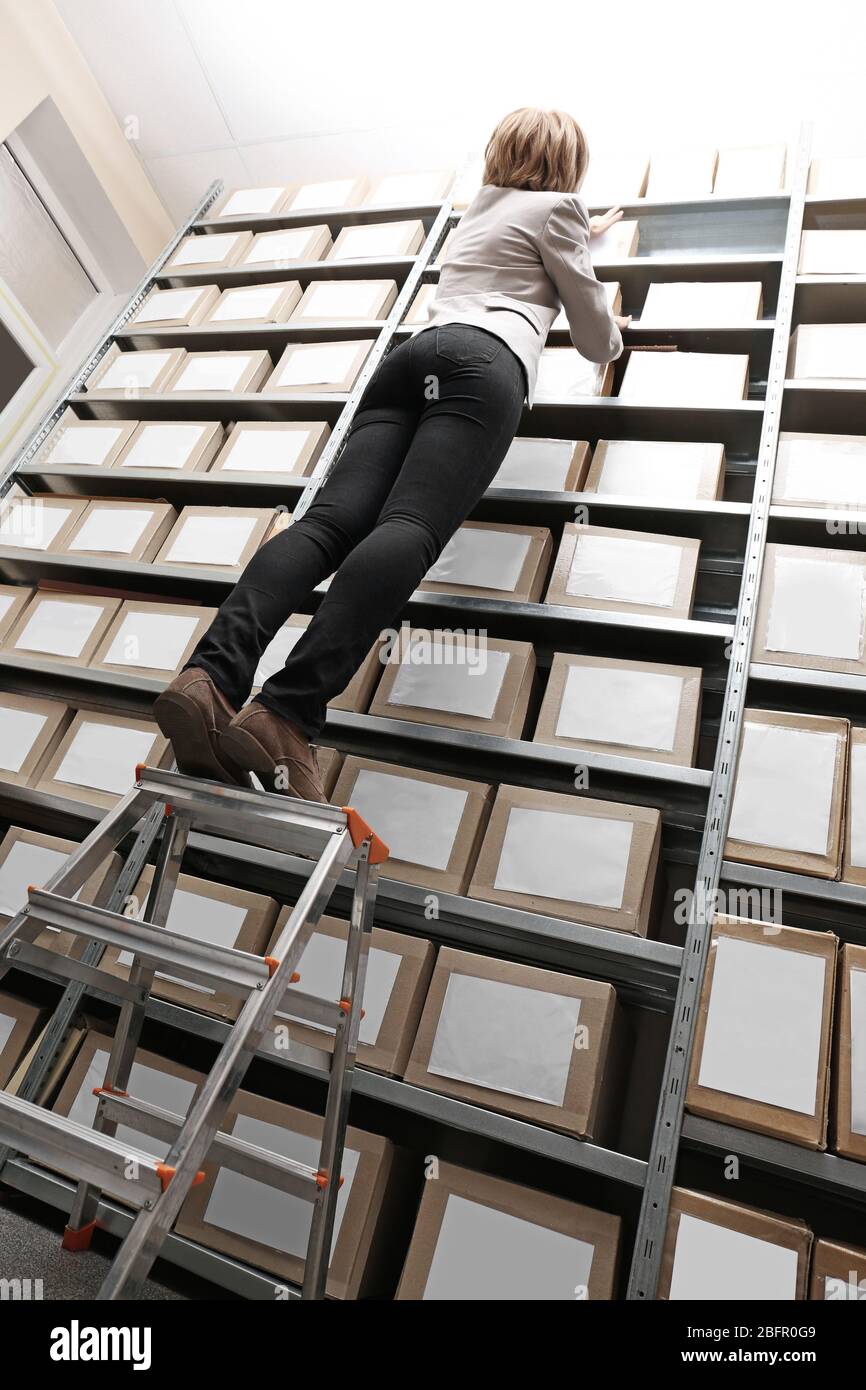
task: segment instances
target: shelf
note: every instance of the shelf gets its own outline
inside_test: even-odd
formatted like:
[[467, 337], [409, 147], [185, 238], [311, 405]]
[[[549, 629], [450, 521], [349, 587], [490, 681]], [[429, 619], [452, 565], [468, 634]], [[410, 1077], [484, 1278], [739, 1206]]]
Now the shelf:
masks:
[[383, 279], [396, 280], [401, 286], [417, 260], [416, 256], [387, 257], [347, 260], [298, 262], [282, 265], [279, 269], [240, 265], [199, 270], [165, 269], [154, 278], [160, 288], [187, 285], [216, 285], [222, 289], [267, 283], [299, 281], [303, 287], [314, 281], [328, 280]]
[[808, 194], [805, 199], [804, 228], [823, 230], [859, 230], [866, 229], [866, 193], [860, 196], [836, 197], [827, 197], [822, 195]]
[[17, 476], [35, 490], [61, 494], [123, 498], [139, 498], [143, 495], [156, 496], [178, 507], [189, 505], [218, 505], [270, 507], [286, 504], [291, 510], [309, 482], [309, 477], [271, 472], [255, 473], [242, 470], [221, 470], [200, 472], [172, 469], [95, 468], [87, 465], [63, 465], [55, 466], [34, 464], [20, 469]]
[[820, 276], [799, 276], [796, 281], [795, 300], [795, 320], [798, 325], [802, 323], [866, 323], [866, 275], [824, 275]]
[[289, 211], [281, 213], [240, 215], [231, 217], [207, 217], [199, 219], [192, 225], [195, 233], [206, 234], [242, 229], [249, 229], [260, 232], [323, 224], [338, 229], [342, 227], [370, 223], [421, 219], [431, 223], [443, 206], [442, 202], [428, 203], [397, 204], [384, 207], [359, 207], [343, 209], [315, 209], [296, 212]]
[[225, 423], [241, 420], [325, 420], [331, 425], [337, 420], [349, 398], [348, 393], [311, 392], [306, 395], [262, 392], [237, 394], [225, 392], [199, 393], [182, 392], [144, 393], [132, 399], [102, 395], [97, 390], [74, 394], [68, 402], [81, 419], [176, 419], [219, 420]]
[[724, 860], [720, 877], [723, 882], [746, 890], [745, 904], [751, 903], [750, 911], [738, 912], [728, 906], [727, 910], [732, 915], [744, 915], [760, 920], [768, 916], [787, 925], [817, 931], [830, 930], [846, 942], [866, 946], [866, 887]]
[[682, 1140], [684, 1147], [726, 1160], [734, 1154], [744, 1163], [782, 1179], [791, 1179], [820, 1189], [822, 1193], [859, 1206], [866, 1206], [866, 1164], [851, 1161], [830, 1153], [813, 1151], [785, 1141], [687, 1114], [683, 1123]]
[[291, 321], [279, 324], [240, 325], [203, 324], [192, 327], [148, 328], [131, 323], [114, 337], [123, 350], [143, 350], [159, 348], [184, 347], [191, 351], [225, 351], [264, 348], [279, 356], [288, 344], [324, 341], [338, 341], [377, 338], [385, 325], [385, 320], [335, 321], [324, 324], [304, 324]]
[[862, 433], [866, 403], [866, 380], [849, 382], [831, 381], [824, 383], [806, 380], [785, 379], [782, 401], [781, 428], [785, 431], [831, 433]]

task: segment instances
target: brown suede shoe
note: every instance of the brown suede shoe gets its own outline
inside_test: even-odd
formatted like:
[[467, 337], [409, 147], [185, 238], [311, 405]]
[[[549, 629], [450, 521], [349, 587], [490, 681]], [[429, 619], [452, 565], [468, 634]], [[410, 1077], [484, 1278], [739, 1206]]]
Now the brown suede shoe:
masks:
[[199, 668], [189, 668], [180, 672], [154, 703], [153, 715], [162, 733], [170, 740], [178, 768], [184, 774], [248, 788], [252, 785], [248, 774], [218, 747], [218, 736], [229, 724], [236, 711], [205, 671]]
[[255, 700], [238, 713], [219, 737], [219, 748], [224, 761], [229, 758], [237, 765], [256, 774], [265, 790], [316, 802], [327, 803], [314, 749], [305, 735], [287, 720]]

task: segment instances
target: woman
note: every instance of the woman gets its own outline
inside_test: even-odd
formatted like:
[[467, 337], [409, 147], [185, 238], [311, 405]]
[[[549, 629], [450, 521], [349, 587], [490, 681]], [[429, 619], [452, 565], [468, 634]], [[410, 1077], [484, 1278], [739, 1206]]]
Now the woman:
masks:
[[[619, 209], [591, 222], [577, 194], [588, 164], [587, 144], [578, 123], [565, 113], [524, 108], [500, 122], [487, 147], [483, 185], [458, 225], [430, 312], [430, 325], [385, 357], [365, 392], [341, 457], [304, 515], [258, 550], [182, 671], [155, 703], [155, 718], [172, 745], [181, 772], [249, 786], [248, 772], [255, 772], [265, 788], [314, 801], [326, 801], [312, 744], [324, 724], [328, 701], [343, 691], [381, 630], [396, 623], [414, 590], [495, 477], [517, 429], [525, 400], [532, 404], [539, 357], [550, 327], [563, 304], [575, 348], [599, 365], [620, 356], [625, 319], [614, 319], [590, 261], [588, 238], [619, 219]], [[315, 587], [333, 573], [333, 582], [285, 664], [244, 708], [261, 654], [292, 612], [306, 610]]]

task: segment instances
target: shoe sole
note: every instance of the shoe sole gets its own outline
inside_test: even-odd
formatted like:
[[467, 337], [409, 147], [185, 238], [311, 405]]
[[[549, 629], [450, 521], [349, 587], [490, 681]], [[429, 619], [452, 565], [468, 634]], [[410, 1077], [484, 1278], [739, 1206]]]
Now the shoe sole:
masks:
[[178, 769], [183, 774], [234, 785], [249, 789], [252, 783], [245, 771], [225, 758], [218, 757], [211, 742], [202, 710], [195, 700], [181, 692], [167, 692], [157, 697], [153, 707], [153, 716], [162, 733], [171, 743]]
[[[239, 766], [250, 772], [255, 773], [265, 790], [281, 795], [307, 800], [289, 781], [289, 787], [275, 786], [275, 768], [283, 764], [276, 764], [261, 743], [251, 734], [242, 727], [230, 726], [219, 735], [220, 750], [225, 757], [229, 757]], [[321, 804], [328, 804], [324, 795]]]

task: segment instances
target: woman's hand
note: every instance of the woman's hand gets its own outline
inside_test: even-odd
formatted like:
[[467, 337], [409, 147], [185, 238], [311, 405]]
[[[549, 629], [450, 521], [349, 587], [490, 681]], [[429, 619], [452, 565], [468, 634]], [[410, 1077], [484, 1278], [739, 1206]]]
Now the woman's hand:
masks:
[[623, 208], [616, 207], [599, 216], [589, 217], [589, 229], [591, 237], [600, 235], [624, 217]]
[[632, 319], [632, 315], [621, 316], [623, 315], [614, 315], [614, 320], [618, 328], [622, 331], [630, 327]]

